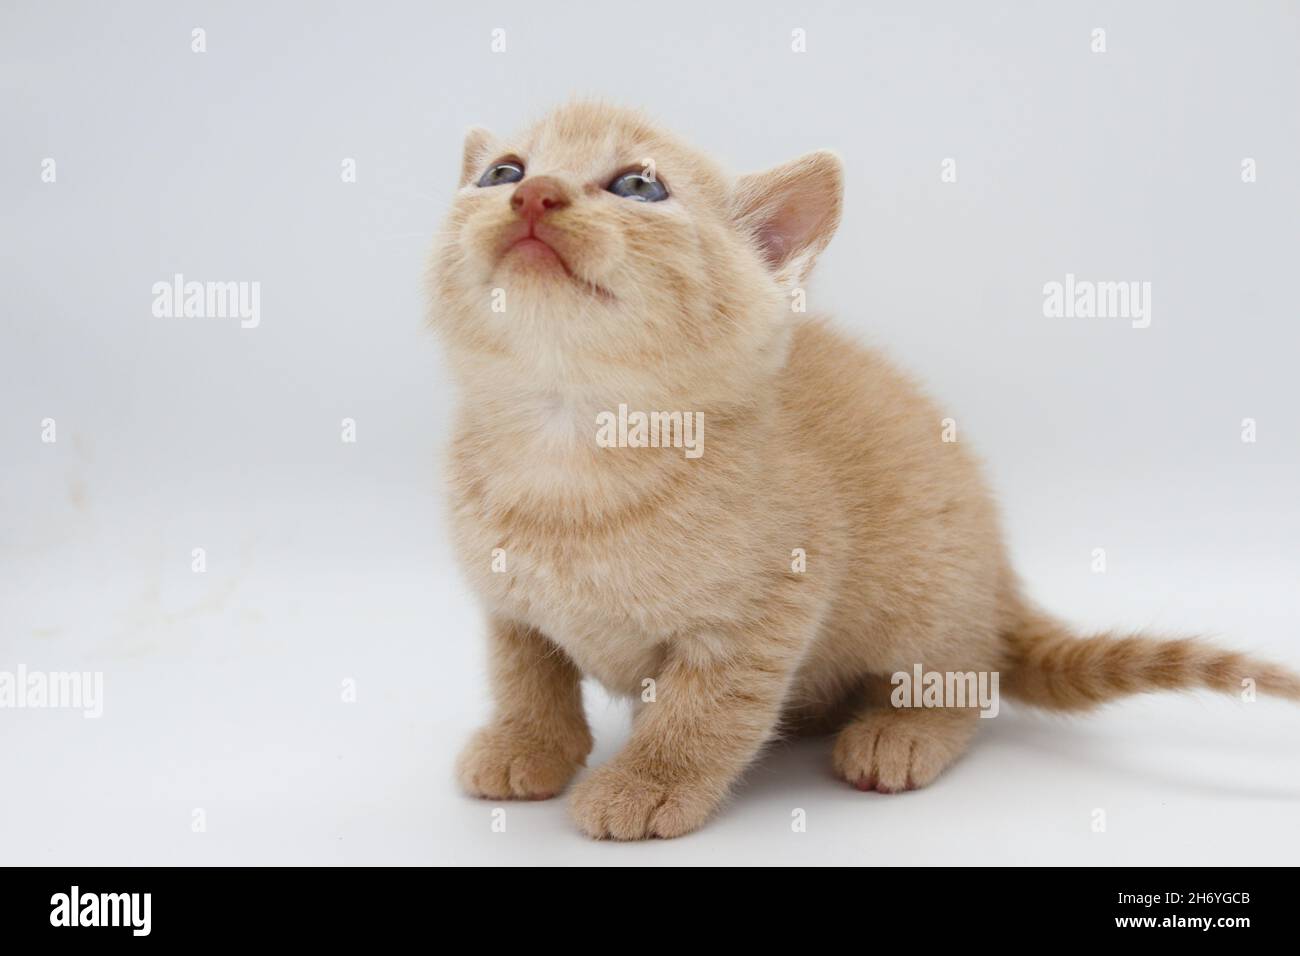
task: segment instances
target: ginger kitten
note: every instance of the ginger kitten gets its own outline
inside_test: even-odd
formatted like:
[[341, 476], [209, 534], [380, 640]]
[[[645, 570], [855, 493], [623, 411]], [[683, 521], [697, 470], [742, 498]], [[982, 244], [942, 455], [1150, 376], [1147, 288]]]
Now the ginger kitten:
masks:
[[[830, 240], [841, 216], [842, 170], [834, 154], [819, 151], [769, 171], [735, 178], [634, 111], [573, 102], [508, 141], [475, 129], [466, 139], [459, 191], [431, 262], [434, 309], [463, 399], [451, 455], [451, 499], [456, 550], [487, 612], [495, 715], [460, 755], [457, 774], [468, 793], [495, 799], [554, 797], [567, 787], [593, 747], [579, 688], [584, 675], [639, 702], [630, 740], [620, 754], [576, 784], [570, 805], [578, 826], [591, 837], [674, 837], [700, 827], [763, 745], [783, 729], [837, 729], [834, 771], [859, 788], [893, 792], [926, 785], [963, 752], [979, 723], [976, 706], [891, 707], [890, 675], [914, 672], [999, 674], [1005, 693], [1041, 707], [1078, 711], [1122, 695], [1153, 689], [1202, 686], [1232, 692], [1249, 676], [1263, 692], [1300, 698], [1300, 680], [1281, 668], [1190, 641], [1108, 636], [1082, 638], [1025, 602], [1005, 555], [992, 498], [962, 445], [940, 441], [940, 413], [903, 374], [824, 323], [793, 313], [789, 298]], [[619, 408], [703, 417], [694, 457], [679, 443], [610, 448], [597, 435]]]

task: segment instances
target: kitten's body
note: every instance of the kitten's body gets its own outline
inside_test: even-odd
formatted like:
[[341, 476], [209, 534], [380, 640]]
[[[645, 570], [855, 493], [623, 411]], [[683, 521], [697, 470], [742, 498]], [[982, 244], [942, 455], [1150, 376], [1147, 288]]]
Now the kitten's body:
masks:
[[[493, 572], [489, 559], [467, 564], [476, 588], [495, 612], [551, 635], [583, 671], [617, 693], [640, 696], [643, 680], [660, 672], [669, 640], [706, 642], [717, 627], [748, 627], [772, 605], [789, 606], [817, 623], [786, 700], [790, 706], [831, 704], [865, 675], [909, 671], [918, 659], [939, 670], [996, 670], [1002, 661], [1003, 612], [1014, 596], [989, 498], [961, 445], [937, 441], [941, 417], [910, 383], [877, 357], [854, 346], [817, 320], [794, 324], [789, 362], [758, 389], [769, 391], [772, 403], [723, 423], [707, 415], [708, 453], [693, 461], [676, 451], [640, 449], [576, 450], [567, 437], [593, 435], [596, 410], [550, 412], [564, 421], [512, 437], [491, 453], [481, 443], [531, 415], [511, 412], [498, 422], [467, 409], [454, 455], [458, 553], [483, 556], [504, 548], [506, 573]], [[806, 572], [793, 572], [794, 548], [806, 552]]]
[[[1247, 675], [1266, 689], [1296, 697], [1300, 685], [1285, 672], [1193, 644], [1136, 638], [1079, 640], [1022, 602], [1004, 553], [992, 500], [962, 444], [940, 441], [941, 415], [910, 382], [877, 356], [790, 310], [784, 291], [802, 279], [839, 221], [839, 162], [824, 153], [734, 184], [704, 159], [633, 114], [582, 103], [561, 109], [511, 146], [535, 184], [477, 189], [469, 183], [506, 148], [475, 132], [467, 143], [462, 190], [434, 262], [437, 308], [465, 397], [451, 459], [456, 548], [489, 614], [497, 715], [462, 755], [459, 775], [469, 791], [494, 798], [551, 796], [563, 789], [591, 749], [577, 681], [588, 674], [615, 693], [639, 699], [652, 680], [655, 699], [640, 708], [628, 748], [578, 785], [572, 809], [586, 833], [623, 838], [676, 835], [698, 826], [779, 726], [843, 726], [834, 754], [837, 772], [851, 783], [888, 791], [926, 784], [961, 752], [977, 724], [975, 709], [899, 710], [881, 706], [880, 685], [897, 671], [1001, 672], [1003, 689], [1043, 706], [1084, 707], [1134, 689], [1202, 684], [1231, 690]], [[689, 459], [678, 448], [602, 448], [594, 442], [598, 414], [619, 407], [704, 412], [706, 453]], [[653, 207], [601, 193], [600, 182], [651, 155], [676, 200]], [[511, 194], [555, 200], [527, 221], [556, 250], [513, 250], [525, 209]], [[507, 291], [505, 312], [490, 309], [493, 289]]]

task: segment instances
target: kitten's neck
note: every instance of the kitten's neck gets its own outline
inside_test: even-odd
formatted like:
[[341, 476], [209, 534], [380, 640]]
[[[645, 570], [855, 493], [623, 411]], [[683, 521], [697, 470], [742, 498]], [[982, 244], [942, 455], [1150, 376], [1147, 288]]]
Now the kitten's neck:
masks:
[[601, 521], [651, 501], [666, 501], [692, 487], [723, 479], [752, 464], [749, 460], [766, 445], [772, 430], [772, 404], [740, 400], [692, 408], [692, 403], [646, 394], [618, 398], [602, 390], [512, 385], [491, 388], [482, 382], [466, 391], [455, 451], [459, 472], [474, 475], [476, 488], [489, 507], [565, 523]]

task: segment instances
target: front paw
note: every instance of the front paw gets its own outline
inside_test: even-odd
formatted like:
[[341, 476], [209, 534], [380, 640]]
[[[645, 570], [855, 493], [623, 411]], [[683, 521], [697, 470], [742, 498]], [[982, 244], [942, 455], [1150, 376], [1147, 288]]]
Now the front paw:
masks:
[[676, 837], [692, 831], [702, 825], [720, 801], [725, 789], [712, 788], [687, 773], [643, 766], [634, 761], [617, 759], [598, 769], [575, 787], [571, 800], [571, 812], [579, 828], [589, 836], [599, 839], [633, 840]]
[[515, 799], [538, 800], [553, 798], [563, 791], [578, 769], [584, 765], [587, 751], [577, 747], [566, 749], [560, 745], [534, 738], [507, 727], [497, 725], [480, 729], [464, 748], [457, 762], [456, 772], [462, 788], [471, 795], [491, 799]]

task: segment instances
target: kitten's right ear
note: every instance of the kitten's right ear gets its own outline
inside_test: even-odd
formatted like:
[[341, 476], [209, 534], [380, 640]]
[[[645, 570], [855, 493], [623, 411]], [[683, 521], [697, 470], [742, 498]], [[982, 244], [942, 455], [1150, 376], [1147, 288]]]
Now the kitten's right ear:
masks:
[[464, 144], [461, 175], [459, 185], [463, 187], [478, 178], [482, 171], [482, 167], [488, 158], [490, 149], [495, 139], [492, 133], [480, 127], [472, 127], [466, 134]]

